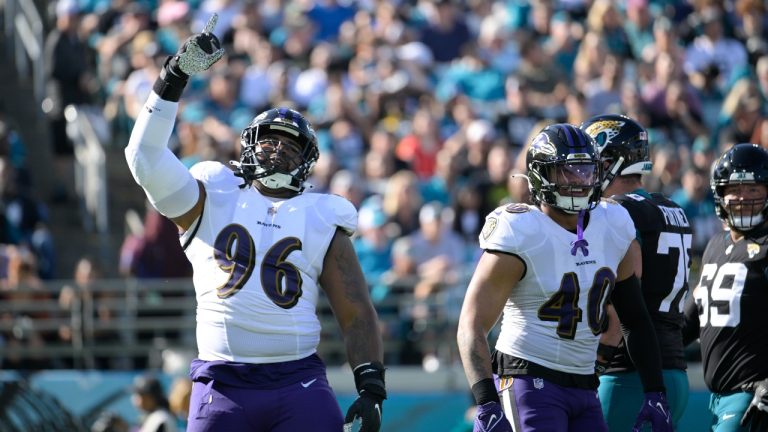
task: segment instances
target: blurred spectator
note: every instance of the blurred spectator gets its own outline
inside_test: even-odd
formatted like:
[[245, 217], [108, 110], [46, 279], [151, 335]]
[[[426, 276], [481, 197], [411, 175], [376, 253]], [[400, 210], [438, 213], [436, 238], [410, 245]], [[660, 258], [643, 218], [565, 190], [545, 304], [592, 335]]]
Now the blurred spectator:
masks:
[[605, 42], [609, 53], [621, 58], [631, 58], [632, 54], [628, 38], [623, 26], [623, 17], [619, 14], [615, 3], [611, 0], [597, 0], [592, 4], [587, 17], [587, 26], [589, 31], [597, 33]]
[[79, 7], [76, 0], [59, 0], [56, 4], [56, 26], [48, 35], [45, 43], [46, 87], [46, 98], [42, 106], [49, 119], [50, 135], [53, 151], [56, 156], [56, 173], [58, 177], [57, 186], [52, 198], [60, 202], [69, 198], [71, 183], [64, 180], [69, 177], [74, 145], [67, 136], [64, 109], [71, 104], [77, 105], [90, 103], [96, 86], [89, 64], [86, 44], [82, 41], [78, 32], [79, 18]]
[[430, 110], [423, 108], [417, 111], [414, 115], [410, 134], [406, 135], [396, 146], [395, 153], [398, 158], [409, 163], [412, 170], [422, 179], [428, 178], [434, 173], [437, 154], [442, 147], [442, 141], [438, 133], [439, 131], [436, 120]]
[[315, 40], [322, 41], [334, 41], [337, 37], [339, 28], [343, 22], [352, 18], [357, 10], [348, 3], [355, 4], [354, 2], [345, 2], [348, 4], [344, 5], [335, 0], [319, 0], [314, 2], [313, 7], [307, 11], [306, 15], [313, 23], [316, 28]]
[[50, 294], [45, 288], [37, 273], [35, 256], [25, 247], [3, 246], [0, 250], [6, 264], [4, 277], [0, 280], [0, 321], [10, 330], [0, 331], [0, 345], [3, 346], [2, 369], [38, 370], [52, 367], [55, 362], [43, 351], [43, 347], [56, 340], [56, 333], [40, 328], [40, 324], [52, 317], [45, 308], [34, 308], [35, 303], [51, 300]]
[[170, 410], [170, 406], [162, 385], [158, 379], [151, 375], [140, 375], [135, 378], [132, 389], [132, 402], [134, 406], [142, 412], [142, 421], [139, 432], [174, 432], [178, 431], [176, 418]]
[[130, 427], [127, 421], [117, 413], [107, 411], [100, 414], [96, 421], [92, 424], [90, 431], [93, 432], [130, 432]]
[[707, 7], [700, 12], [702, 33], [687, 47], [684, 66], [686, 73], [691, 75], [703, 73], [710, 67], [716, 67], [719, 72], [719, 86], [725, 88], [740, 74], [747, 65], [747, 56], [744, 46], [736, 40], [724, 36], [721, 10], [716, 7]]
[[671, 195], [671, 199], [683, 209], [695, 233], [691, 249], [692, 255], [700, 256], [709, 240], [717, 233], [722, 231], [722, 223], [715, 214], [712, 194], [709, 184], [709, 171], [701, 168], [691, 167], [683, 175], [681, 188]]
[[461, 10], [461, 3], [454, 0], [438, 0], [433, 3], [420, 3], [427, 15], [428, 24], [423, 30], [419, 39], [431, 50], [434, 60], [439, 63], [447, 63], [459, 57], [465, 44], [470, 41], [471, 37], [469, 30]]
[[544, 116], [564, 118], [565, 114], [563, 104], [568, 92], [564, 74], [546, 53], [540, 47], [528, 40], [522, 40], [521, 45], [521, 54], [522, 60], [516, 75], [527, 94], [527, 100], [531, 107]]
[[750, 142], [756, 131], [761, 125], [764, 118], [763, 111], [763, 101], [757, 84], [749, 79], [742, 79], [736, 83], [726, 97], [723, 103], [718, 125], [717, 141], [720, 145], [720, 149], [724, 151], [738, 143]]
[[624, 29], [631, 48], [632, 57], [637, 60], [643, 59], [643, 51], [654, 43], [653, 25], [654, 21], [654, 16], [650, 13], [649, 0], [629, 0], [626, 4], [626, 11], [627, 19], [624, 24]]
[[584, 87], [584, 96], [586, 97], [587, 111], [589, 117], [601, 114], [610, 113], [621, 113], [620, 104], [621, 97], [620, 93], [622, 80], [624, 76], [622, 66], [622, 59], [612, 55], [607, 55], [599, 77], [586, 83]]
[[184, 430], [186, 427], [190, 409], [190, 400], [192, 389], [192, 380], [185, 376], [182, 376], [175, 379], [172, 383], [168, 394], [169, 408], [172, 414], [177, 418], [179, 426], [179, 430]]
[[120, 274], [126, 277], [134, 277], [142, 279], [163, 278], [182, 278], [191, 276], [191, 267], [179, 244], [177, 228], [173, 223], [151, 207], [147, 205], [142, 230], [138, 232], [129, 233], [126, 237], [121, 248], [120, 257]]
[[52, 236], [46, 225], [48, 218], [48, 208], [42, 203], [35, 199], [28, 181], [21, 176], [21, 172], [11, 165], [7, 159], [0, 158], [0, 210], [2, 210], [0, 220], [4, 224], [0, 229], [0, 240], [5, 243], [24, 245], [30, 248], [36, 256], [36, 267], [39, 276], [45, 279], [51, 279], [55, 273], [55, 253]]
[[[99, 283], [103, 275], [96, 262], [91, 257], [83, 257], [77, 262], [74, 273], [73, 285], [65, 285], [59, 293], [58, 302], [64, 318], [70, 321], [66, 324], [60, 325], [58, 331], [59, 339], [69, 345], [81, 345], [87, 350], [92, 350], [104, 344], [114, 344], [120, 341], [120, 334], [116, 331], [120, 298], [120, 293], [116, 291], [110, 291]], [[119, 362], [111, 363], [114, 356], [101, 354], [86, 356], [86, 364], [75, 364], [74, 367], [92, 369], [107, 369], [119, 367]]]
[[376, 303], [380, 302], [390, 291], [380, 278], [392, 268], [392, 252], [393, 238], [387, 227], [387, 217], [381, 209], [378, 204], [370, 204], [362, 207], [359, 212], [358, 235], [352, 242], [371, 291], [372, 300]]
[[393, 246], [393, 272], [400, 278], [415, 278], [414, 295], [416, 299], [426, 299], [436, 292], [446, 284], [457, 283], [459, 274], [458, 270], [465, 259], [465, 245], [459, 236], [450, 229], [450, 220], [445, 221], [449, 215], [441, 204], [433, 202], [425, 205], [419, 213], [419, 230], [407, 236], [398, 239]]
[[396, 173], [391, 177], [384, 194], [382, 203], [382, 207], [390, 222], [393, 222], [398, 229], [400, 236], [404, 236], [413, 232], [418, 228], [418, 213], [423, 201], [419, 188], [419, 184], [418, 179], [414, 173], [410, 171], [403, 170]]

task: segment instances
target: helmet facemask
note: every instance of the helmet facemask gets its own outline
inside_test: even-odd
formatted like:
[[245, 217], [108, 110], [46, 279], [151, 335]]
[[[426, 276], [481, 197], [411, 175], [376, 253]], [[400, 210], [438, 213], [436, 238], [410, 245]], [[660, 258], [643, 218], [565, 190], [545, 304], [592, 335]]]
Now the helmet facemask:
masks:
[[[745, 199], [742, 197], [735, 199], [728, 199], [725, 190], [727, 186], [718, 186], [716, 189], [715, 203], [719, 208], [719, 214], [725, 217], [727, 224], [736, 230], [744, 232], [749, 231], [761, 225], [765, 220], [765, 214], [768, 207], [768, 198]], [[755, 183], [729, 183], [733, 184], [755, 185]]]
[[533, 162], [528, 174], [533, 183], [538, 183], [538, 191], [532, 190], [536, 200], [571, 214], [575, 214], [583, 210], [592, 210], [600, 199], [600, 168], [597, 162], [591, 159], [580, 161], [576, 159], [549, 163]]
[[240, 170], [238, 175], [246, 179], [247, 184], [254, 180], [270, 190], [286, 189], [300, 194], [304, 189], [303, 183], [307, 179], [319, 156], [319, 152], [316, 144], [313, 140], [306, 137], [296, 128], [288, 124], [276, 124], [275, 120], [264, 124], [255, 124], [245, 129], [241, 136], [241, 142], [242, 148], [240, 162], [232, 163]]

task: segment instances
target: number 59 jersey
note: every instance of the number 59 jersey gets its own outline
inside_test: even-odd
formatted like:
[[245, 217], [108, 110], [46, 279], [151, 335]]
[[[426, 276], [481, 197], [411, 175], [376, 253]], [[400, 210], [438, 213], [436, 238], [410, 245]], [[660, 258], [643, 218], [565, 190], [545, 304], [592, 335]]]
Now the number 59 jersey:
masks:
[[578, 235], [565, 229], [535, 207], [521, 204], [500, 207], [487, 216], [484, 228], [480, 235], [481, 249], [517, 255], [524, 262], [526, 269], [524, 275], [513, 289], [504, 307], [500, 334], [495, 348], [502, 353], [533, 362], [548, 368], [568, 373], [585, 375], [593, 374], [597, 347], [605, 318], [605, 305], [615, 284], [617, 268], [635, 236], [635, 228], [627, 211], [617, 203], [602, 201], [590, 214], [583, 236], [588, 243], [586, 250], [573, 247]]
[[181, 237], [182, 245], [192, 237], [185, 252], [192, 265], [197, 304], [197, 342], [200, 360], [221, 360], [259, 364], [289, 361], [303, 358], [315, 353], [320, 337], [320, 323], [316, 313], [320, 276], [325, 255], [338, 228], [353, 234], [357, 224], [357, 211], [350, 202], [339, 196], [315, 193], [303, 194], [289, 199], [279, 200], [267, 198], [253, 188], [238, 188], [242, 181], [223, 165], [216, 162], [202, 162], [191, 168], [192, 175], [205, 185], [207, 196], [197, 232], [193, 227]]
[[768, 304], [768, 228], [762, 228], [734, 243], [729, 232], [723, 232], [713, 237], [709, 242], [703, 255], [700, 279], [686, 306], [687, 325], [700, 325], [699, 333], [705, 382], [712, 392], [725, 393], [741, 390], [741, 385], [768, 378], [768, 314], [765, 309]]

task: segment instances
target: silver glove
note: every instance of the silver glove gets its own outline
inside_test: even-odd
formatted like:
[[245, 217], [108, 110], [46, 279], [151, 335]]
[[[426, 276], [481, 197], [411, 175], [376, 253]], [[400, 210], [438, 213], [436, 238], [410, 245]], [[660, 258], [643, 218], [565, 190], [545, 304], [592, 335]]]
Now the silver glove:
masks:
[[215, 27], [218, 20], [218, 14], [213, 14], [209, 20], [201, 33], [194, 35], [187, 40], [178, 54], [178, 68], [185, 74], [189, 76], [207, 70], [223, 56], [225, 52], [218, 39], [212, 32]]

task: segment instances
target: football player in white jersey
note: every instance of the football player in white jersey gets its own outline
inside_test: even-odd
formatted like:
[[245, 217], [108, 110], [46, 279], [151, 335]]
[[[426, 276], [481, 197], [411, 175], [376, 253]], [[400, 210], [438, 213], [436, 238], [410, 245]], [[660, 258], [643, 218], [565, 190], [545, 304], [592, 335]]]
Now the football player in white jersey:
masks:
[[[356, 230], [357, 212], [352, 204], [340, 197], [326, 194], [303, 194], [305, 181], [318, 157], [317, 137], [310, 124], [296, 111], [284, 108], [271, 109], [257, 116], [241, 134], [241, 159], [231, 169], [217, 162], [202, 162], [188, 171], [167, 148], [180, 98], [189, 76], [208, 69], [225, 53], [213, 33], [215, 14], [202, 33], [191, 36], [175, 56], [169, 57], [135, 125], [125, 153], [132, 174], [155, 208], [180, 227], [182, 245], [193, 267], [197, 307], [197, 333], [198, 357], [191, 366], [192, 388], [188, 432], [237, 430], [287, 432], [302, 430], [337, 432], [359, 418], [363, 431], [379, 431], [383, 401], [386, 397], [381, 336], [365, 280], [348, 236]], [[321, 331], [315, 307], [322, 287], [342, 331], [359, 396], [344, 418], [326, 378], [325, 365], [316, 353]]]
[[[474, 431], [607, 431], [597, 392], [599, 382], [594, 372], [599, 337], [606, 323], [606, 303], [611, 300], [622, 322], [629, 352], [637, 365], [646, 394], [639, 418], [651, 421], [654, 431], [672, 431], [662, 378], [659, 349], [635, 273], [640, 250], [635, 238], [635, 228], [627, 211], [617, 203], [601, 200], [601, 165], [594, 139], [570, 124], [554, 124], [546, 127], [534, 138], [527, 152], [527, 173], [534, 205], [514, 204], [499, 208], [487, 216], [480, 238], [480, 246], [484, 250], [468, 288], [462, 308], [457, 337], [464, 368], [478, 407]], [[492, 355], [489, 349], [487, 335], [503, 312], [501, 331]]]

